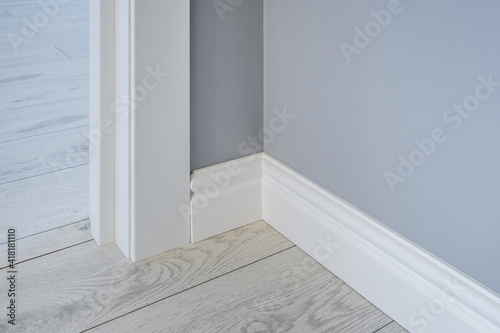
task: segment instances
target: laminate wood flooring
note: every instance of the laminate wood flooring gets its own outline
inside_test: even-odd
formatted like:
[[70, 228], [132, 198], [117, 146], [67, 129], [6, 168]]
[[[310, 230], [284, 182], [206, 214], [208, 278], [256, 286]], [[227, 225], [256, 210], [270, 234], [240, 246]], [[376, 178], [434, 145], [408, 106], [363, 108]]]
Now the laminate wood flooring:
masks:
[[[87, 136], [89, 121], [89, 80], [89, 68], [88, 45], [89, 41], [88, 12], [88, 0], [73, 0], [68, 2], [29, 0], [0, 0], [0, 245], [6, 242], [7, 228], [16, 227], [19, 244], [22, 248], [18, 260], [29, 260], [90, 240], [88, 206], [88, 158], [89, 146]], [[45, 16], [42, 4], [48, 4], [45, 11], [50, 13], [47, 20], [39, 21]]]
[[[115, 244], [99, 247], [92, 241], [87, 242], [18, 264], [19, 288], [19, 304], [18, 321], [15, 328], [7, 324], [6, 320], [0, 321], [0, 331], [5, 332], [246, 332], [365, 332], [401, 333], [405, 331], [391, 319], [348, 286], [313, 260], [262, 220], [194, 244], [184, 246], [134, 264], [125, 258]], [[5, 302], [6, 295], [0, 292], [0, 302]], [[6, 282], [1, 282], [0, 288], [5, 288]]]

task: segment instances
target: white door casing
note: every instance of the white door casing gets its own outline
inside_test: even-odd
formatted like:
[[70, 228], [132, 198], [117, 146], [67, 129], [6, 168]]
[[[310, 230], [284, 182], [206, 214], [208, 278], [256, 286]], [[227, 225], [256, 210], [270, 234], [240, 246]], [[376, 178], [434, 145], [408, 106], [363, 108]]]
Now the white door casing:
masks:
[[91, 144], [91, 217], [92, 233], [99, 245], [115, 241], [127, 257], [137, 261], [190, 242], [190, 226], [181, 213], [180, 206], [189, 206], [190, 197], [189, 128], [189, 1], [179, 0], [111, 0], [105, 1], [91, 0], [91, 86], [93, 97], [91, 101], [91, 136], [100, 136], [99, 144]]

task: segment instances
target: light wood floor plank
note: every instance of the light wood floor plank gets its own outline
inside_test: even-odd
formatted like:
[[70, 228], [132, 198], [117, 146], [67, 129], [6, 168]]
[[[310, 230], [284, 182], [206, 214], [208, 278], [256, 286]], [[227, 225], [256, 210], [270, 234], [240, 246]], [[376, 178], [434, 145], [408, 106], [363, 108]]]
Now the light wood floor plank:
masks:
[[392, 320], [335, 276], [314, 261], [298, 248], [295, 247], [194, 288], [131, 313], [91, 330], [92, 333], [133, 332], [286, 332], [343, 332], [370, 333], [392, 321]]
[[[28, 260], [72, 246], [88, 241], [93, 239], [90, 233], [90, 220], [85, 220], [67, 225], [31, 236], [17, 240], [18, 251], [16, 257], [17, 262], [20, 262]], [[0, 269], [5, 268], [7, 261], [7, 255], [6, 251], [0, 251]], [[4, 243], [0, 245], [1, 246], [5, 247]]]
[[11, 15], [4, 11], [4, 9], [0, 7], [0, 20], [4, 20], [10, 18], [11, 16]]
[[396, 322], [392, 322], [386, 326], [376, 331], [376, 333], [407, 333], [409, 332], [397, 323]]
[[7, 33], [11, 32], [20, 35], [20, 31], [23, 24], [22, 20], [19, 18], [14, 17], [7, 12], [6, 10], [2, 9], [2, 16], [0, 22], [0, 29], [1, 29], [3, 33], [3, 37], [7, 37]]
[[13, 226], [17, 228], [17, 237], [24, 237], [29, 236], [88, 218], [88, 166], [78, 167], [10, 183], [0, 185], [0, 243], [6, 242], [6, 229]]
[[48, 62], [54, 62], [54, 61], [70, 59], [60, 51], [54, 47], [32, 48], [23, 48], [21, 43], [19, 47], [19, 52], [16, 53], [13, 48], [11, 51], [4, 53], [0, 53], [0, 71], [11, 66], [34, 64], [34, 63], [41, 64]]
[[3, 87], [2, 92], [5, 97], [0, 100], [0, 111], [3, 111], [41, 104], [84, 97], [88, 97], [89, 91], [89, 82], [88, 75], [84, 75], [69, 79], [65, 78], [47, 81], [42, 84], [36, 82]]
[[[58, 10], [54, 12], [53, 16], [48, 18], [47, 24], [50, 24], [51, 21], [71, 21], [84, 19], [89, 17], [89, 11], [88, 2], [80, 0], [80, 4], [78, 1], [73, 1], [73, 3], [64, 4], [60, 4]], [[33, 18], [37, 13], [45, 11], [38, 4], [34, 4], [16, 5], [4, 7], [4, 10], [9, 14], [17, 18], [21, 18], [25, 17], [31, 22], [35, 22], [37, 18]], [[54, 10], [51, 6], [50, 11]]]
[[[36, 33], [37, 35], [54, 34], [58, 34], [62, 32], [84, 32], [89, 29], [82, 29], [81, 25], [76, 22], [80, 21], [51, 21], [43, 27], [38, 27]], [[17, 35], [21, 37], [25, 37], [27, 38], [32, 35], [24, 36], [22, 30], [25, 23], [24, 23], [21, 18], [13, 17], [9, 15], [4, 20], [0, 21], [0, 29], [7, 38], [7, 33], [12, 33]], [[86, 19], [82, 21], [89, 23]]]
[[36, 0], [2, 0], [0, 3], [0, 8], [5, 8], [13, 6], [24, 5], [37, 5], [38, 1]]
[[33, 106], [5, 111], [0, 113], [0, 142], [8, 141], [23, 138], [28, 136], [32, 136], [86, 126], [89, 126], [89, 102], [87, 97], [82, 98]]
[[[121, 252], [114, 244], [99, 248], [93, 241], [24, 263], [18, 264], [19, 278], [22, 283], [22, 292], [17, 299], [22, 306], [19, 315], [21, 319], [16, 329], [23, 332], [78, 332], [117, 317], [128, 312], [215, 278], [290, 247], [291, 243], [264, 222], [258, 222], [206, 240], [196, 244], [191, 244], [134, 264], [125, 258]], [[0, 331], [8, 332], [10, 328], [6, 321], [0, 321]], [[0, 304], [4, 304], [6, 295], [0, 292]]]
[[65, 43], [61, 42], [62, 43], [56, 43], [55, 46], [56, 47], [67, 55], [72, 59], [84, 58], [88, 58], [89, 56], [89, 42], [87, 41], [81, 41], [79, 42], [69, 42]]
[[[37, 49], [35, 48], [50, 47], [56, 45], [56, 44], [78, 42], [89, 43], [89, 35], [88, 31], [68, 31], [70, 32], [65, 31], [55, 34], [35, 35], [31, 38], [27, 38], [25, 43], [20, 44], [19, 50], [24, 50], [30, 48]], [[3, 38], [5, 39], [0, 39], [0, 53], [12, 52], [12, 42], [7, 38]]]
[[87, 136], [88, 131], [88, 127], [82, 127], [51, 133], [34, 136], [0, 143], [0, 155], [2, 158], [0, 161], [0, 185], [10, 182], [70, 168], [90, 163], [89, 162], [89, 144]]
[[64, 78], [71, 78], [77, 76], [89, 75], [89, 63], [88, 59], [82, 58], [80, 59], [68, 59], [51, 62], [47, 62], [42, 65], [38, 64], [32, 64], [17, 66], [12, 66], [3, 69], [0, 73], [0, 87], [5, 86], [10, 86], [18, 84], [23, 84], [46, 81]]

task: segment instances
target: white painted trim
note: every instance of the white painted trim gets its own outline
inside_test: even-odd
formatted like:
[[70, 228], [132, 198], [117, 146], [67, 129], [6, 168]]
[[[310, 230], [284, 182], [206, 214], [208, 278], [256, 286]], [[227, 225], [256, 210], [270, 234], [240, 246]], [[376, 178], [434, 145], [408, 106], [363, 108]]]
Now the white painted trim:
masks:
[[191, 185], [192, 192], [191, 207], [192, 242], [196, 242], [262, 219], [261, 176], [261, 153], [193, 171]]
[[[345, 282], [411, 332], [500, 332], [500, 298], [492, 292], [357, 209], [270, 156], [263, 153], [262, 169], [263, 173], [262, 187], [263, 193], [263, 219]], [[418, 314], [419, 308], [435, 307], [434, 311], [441, 312], [440, 304], [446, 304], [442, 313], [431, 320], [425, 320], [427, 326], [424, 330], [423, 317]], [[447, 281], [466, 287], [453, 302], [442, 293], [449, 291]], [[415, 313], [414, 323], [410, 323], [410, 316]]]
[[[194, 171], [191, 183], [193, 194], [191, 204], [192, 214], [191, 218], [193, 241], [197, 241], [235, 228], [262, 218], [268, 223], [375, 305], [411, 332], [482, 332], [500, 332], [500, 297], [494, 293], [359, 210], [267, 154], [261, 153]], [[428, 309], [430, 316], [426, 320], [420, 309]], [[458, 285], [457, 294], [451, 290]]]
[[112, 107], [115, 96], [115, 50], [114, 46], [115, 36], [115, 0], [90, 0], [89, 5], [90, 17], [89, 21], [90, 39], [89, 44], [90, 64], [90, 133], [89, 137], [90, 143], [89, 190], [89, 212], [91, 223], [91, 233], [96, 242], [101, 245], [113, 242], [115, 237], [114, 214], [114, 194], [115, 174], [114, 151], [114, 125], [115, 115]]
[[131, 110], [130, 129], [130, 256], [133, 261], [138, 261], [190, 242], [190, 224], [185, 222], [178, 208], [180, 204], [189, 205], [190, 197], [190, 30], [190, 2], [183, 0], [158, 1], [154, 0], [131, 0], [131, 73], [130, 77], [131, 96], [135, 96]]
[[116, 1], [115, 12], [116, 16], [115, 21], [116, 30], [115, 45], [116, 50], [115, 63], [115, 69], [116, 73], [115, 80], [115, 121], [116, 125], [115, 136], [115, 159], [116, 163], [115, 174], [115, 242], [128, 259], [131, 257], [131, 161], [131, 110], [130, 106], [132, 65], [131, 64], [131, 21], [132, 5], [130, 0]]
[[[153, 0], [90, 0], [90, 80], [91, 84], [90, 99], [91, 156], [90, 167], [90, 211], [92, 234], [99, 245], [115, 241], [127, 257], [137, 261], [188, 243], [190, 239], [190, 224], [184, 220], [178, 208], [181, 203], [189, 207], [190, 193], [189, 127], [190, 61], [190, 1], [180, 0], [159, 1]], [[164, 72], [169, 72], [169, 78], [162, 76]]]

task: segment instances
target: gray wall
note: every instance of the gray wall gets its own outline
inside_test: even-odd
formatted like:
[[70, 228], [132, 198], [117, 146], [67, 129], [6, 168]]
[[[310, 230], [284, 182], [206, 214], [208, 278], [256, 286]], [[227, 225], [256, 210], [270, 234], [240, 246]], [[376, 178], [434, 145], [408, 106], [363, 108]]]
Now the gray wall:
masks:
[[[264, 127], [274, 117], [272, 109], [287, 107], [287, 112], [296, 115], [287, 128], [266, 145], [265, 151], [377, 219], [389, 227], [496, 291], [500, 293], [500, 86], [487, 98], [487, 88], [479, 88], [478, 95], [485, 100], [459, 124], [459, 115], [446, 110], [456, 103], [461, 105], [469, 95], [474, 95], [479, 77], [491, 74], [494, 81], [500, 82], [499, 2], [492, 0], [475, 1], [469, 0], [416, 1], [402, 0], [392, 15], [392, 21], [379, 32], [373, 29], [369, 45], [361, 38], [349, 64], [340, 47], [342, 41], [354, 45], [355, 27], [363, 28], [373, 19], [370, 10], [386, 9], [390, 1], [270, 0], [264, 2], [264, 114]], [[393, 192], [383, 175], [388, 171], [398, 176], [399, 154], [407, 159], [417, 147], [414, 141], [428, 138], [437, 127], [447, 139], [433, 150], [430, 144], [424, 162], [409, 176], [403, 172], [405, 183], [396, 183]], [[420, 163], [421, 153], [413, 153], [414, 162]]]
[[262, 111], [263, 95], [263, 31], [262, 0], [231, 1], [232, 6], [225, 0], [220, 1], [227, 6], [216, 8], [211, 0], [191, 0], [191, 168], [196, 169], [244, 156], [238, 150], [238, 145], [250, 136], [256, 136], [262, 128], [263, 118]]

